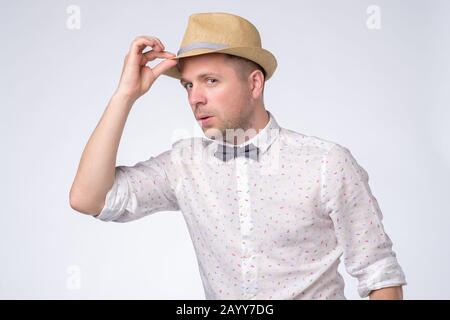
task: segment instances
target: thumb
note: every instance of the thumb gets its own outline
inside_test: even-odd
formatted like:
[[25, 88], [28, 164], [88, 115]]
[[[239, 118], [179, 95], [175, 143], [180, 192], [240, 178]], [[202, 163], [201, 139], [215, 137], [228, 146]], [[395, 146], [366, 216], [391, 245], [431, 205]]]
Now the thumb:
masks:
[[177, 60], [173, 60], [167, 59], [157, 64], [153, 69], [153, 71], [155, 78], [159, 77], [163, 72], [177, 65]]

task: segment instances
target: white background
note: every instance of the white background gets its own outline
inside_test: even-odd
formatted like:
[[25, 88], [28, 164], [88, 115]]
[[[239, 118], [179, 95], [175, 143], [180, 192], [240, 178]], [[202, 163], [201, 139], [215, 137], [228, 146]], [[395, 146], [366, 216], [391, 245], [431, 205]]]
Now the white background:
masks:
[[[70, 209], [68, 195], [83, 149], [117, 85], [124, 57], [132, 40], [138, 35], [154, 35], [162, 40], [169, 52], [177, 53], [190, 13], [214, 11], [234, 13], [251, 21], [260, 30], [263, 46], [275, 55], [279, 65], [273, 77], [266, 83], [265, 103], [282, 127], [337, 142], [348, 148], [369, 174], [369, 183], [384, 215], [384, 225], [408, 281], [404, 291], [405, 299], [449, 299], [450, 187], [449, 20], [450, 1], [291, 1], [223, 1], [182, 0], [161, 1], [1, 1], [0, 20], [1, 171], [0, 260], [0, 298], [7, 299], [100, 299], [205, 299], [193, 247], [181, 212], [160, 212], [140, 220], [124, 224], [101, 222]], [[137, 101], [128, 119], [118, 153], [118, 165], [132, 165], [170, 148], [182, 129], [189, 135], [202, 134], [190, 110], [185, 91], [175, 79], [161, 76], [145, 96]], [[73, 30], [66, 27], [68, 5], [77, 5], [81, 10], [81, 28]], [[369, 29], [366, 23], [370, 15], [366, 11], [371, 4], [381, 9], [381, 29]], [[348, 299], [358, 299], [355, 280], [340, 268], [347, 284], [345, 292]]]

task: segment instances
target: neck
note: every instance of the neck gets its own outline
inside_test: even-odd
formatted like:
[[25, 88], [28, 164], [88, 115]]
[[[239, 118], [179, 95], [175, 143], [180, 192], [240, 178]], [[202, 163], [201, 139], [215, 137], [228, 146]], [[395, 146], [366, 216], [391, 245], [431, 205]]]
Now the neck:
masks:
[[248, 119], [247, 125], [244, 126], [243, 130], [235, 130], [230, 138], [226, 136], [226, 142], [231, 144], [238, 145], [242, 144], [251, 139], [255, 136], [266, 126], [269, 121], [269, 115], [266, 110], [264, 106], [260, 106], [254, 109], [256, 110], [251, 114], [250, 119]]

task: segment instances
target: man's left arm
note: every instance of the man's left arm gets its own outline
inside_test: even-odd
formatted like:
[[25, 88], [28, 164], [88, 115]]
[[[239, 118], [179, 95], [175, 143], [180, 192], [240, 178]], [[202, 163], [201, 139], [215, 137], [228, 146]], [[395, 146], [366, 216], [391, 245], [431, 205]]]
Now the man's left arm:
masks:
[[403, 300], [403, 291], [401, 286], [396, 286], [392, 287], [389, 287], [383, 288], [376, 290], [371, 291], [369, 295], [370, 300]]
[[396, 258], [396, 254], [392, 249], [392, 243], [383, 226], [382, 220], [383, 216], [376, 199], [372, 194], [368, 182], [368, 174], [357, 162], [348, 149], [337, 144], [330, 149], [323, 162], [325, 165], [322, 172], [323, 187], [322, 198], [324, 208], [333, 222], [337, 240], [343, 252], [345, 266], [348, 273], [358, 279], [358, 293], [363, 299], [370, 295], [370, 299], [385, 298], [397, 298], [402, 296], [401, 286], [406, 284], [405, 276]]

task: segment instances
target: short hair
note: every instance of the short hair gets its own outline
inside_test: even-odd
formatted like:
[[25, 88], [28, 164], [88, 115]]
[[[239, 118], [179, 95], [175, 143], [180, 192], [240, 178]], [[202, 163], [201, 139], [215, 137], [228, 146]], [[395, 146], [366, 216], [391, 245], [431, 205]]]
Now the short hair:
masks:
[[235, 69], [238, 75], [243, 81], [247, 80], [249, 74], [255, 70], [259, 70], [263, 73], [264, 77], [264, 82], [266, 77], [266, 73], [264, 69], [258, 64], [253, 61], [250, 60], [242, 57], [229, 54], [225, 53], [226, 59], [237, 67]]

